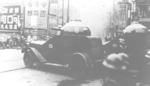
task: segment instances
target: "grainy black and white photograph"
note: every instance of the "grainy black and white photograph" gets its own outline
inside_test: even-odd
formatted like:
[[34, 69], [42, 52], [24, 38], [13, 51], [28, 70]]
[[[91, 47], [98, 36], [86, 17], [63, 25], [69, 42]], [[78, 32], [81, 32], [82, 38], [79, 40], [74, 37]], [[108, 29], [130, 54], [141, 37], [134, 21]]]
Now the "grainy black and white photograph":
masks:
[[0, 86], [150, 86], [150, 0], [0, 0]]

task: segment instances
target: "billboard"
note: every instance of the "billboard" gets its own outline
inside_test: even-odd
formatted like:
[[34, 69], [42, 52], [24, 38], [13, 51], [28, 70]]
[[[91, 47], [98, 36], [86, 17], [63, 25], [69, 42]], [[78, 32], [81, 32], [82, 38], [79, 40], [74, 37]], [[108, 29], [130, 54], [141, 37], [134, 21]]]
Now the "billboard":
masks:
[[134, 0], [137, 2], [145, 2], [147, 0]]
[[48, 6], [48, 0], [28, 0], [25, 5], [25, 28], [34, 28], [43, 29], [47, 29], [47, 22], [48, 12], [48, 8], [49, 4]]
[[0, 9], [0, 30], [10, 30], [13, 31], [11, 30], [17, 31], [21, 29], [21, 20], [20, 22], [21, 16], [21, 5], [8, 5], [6, 6], [1, 6]]

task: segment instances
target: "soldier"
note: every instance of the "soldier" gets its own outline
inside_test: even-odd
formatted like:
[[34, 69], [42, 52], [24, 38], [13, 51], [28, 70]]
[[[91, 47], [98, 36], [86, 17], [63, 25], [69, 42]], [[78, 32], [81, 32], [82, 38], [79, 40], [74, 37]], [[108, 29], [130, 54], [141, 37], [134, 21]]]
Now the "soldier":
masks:
[[[117, 54], [113, 53], [109, 55], [108, 55], [104, 61], [103, 62], [104, 67], [105, 65], [105, 69], [103, 68], [105, 71], [104, 70], [105, 74], [104, 85], [102, 86], [108, 86], [108, 83], [115, 84], [115, 86], [135, 86], [135, 82], [134, 82], [132, 77], [128, 71], [127, 73], [128, 66], [131, 64], [127, 61], [129, 60], [129, 56], [127, 54], [123, 53], [119, 53]], [[110, 86], [112, 86], [111, 84]]]

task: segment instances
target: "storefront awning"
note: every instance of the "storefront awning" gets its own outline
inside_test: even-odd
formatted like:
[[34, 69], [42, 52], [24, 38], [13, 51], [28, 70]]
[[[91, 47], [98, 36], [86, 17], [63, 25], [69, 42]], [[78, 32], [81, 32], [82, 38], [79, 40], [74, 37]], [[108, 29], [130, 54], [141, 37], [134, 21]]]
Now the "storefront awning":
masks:
[[0, 33], [19, 33], [19, 31], [17, 30], [0, 30]]

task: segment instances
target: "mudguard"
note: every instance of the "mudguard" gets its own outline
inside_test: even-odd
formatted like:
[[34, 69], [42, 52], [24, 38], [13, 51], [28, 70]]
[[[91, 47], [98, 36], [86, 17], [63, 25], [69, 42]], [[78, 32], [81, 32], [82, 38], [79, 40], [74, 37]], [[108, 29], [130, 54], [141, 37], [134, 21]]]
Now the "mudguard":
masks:
[[75, 52], [77, 53], [73, 53], [73, 55], [77, 55], [81, 56], [84, 60], [86, 64], [86, 66], [90, 68], [94, 67], [94, 63], [93, 65], [91, 58], [90, 57], [87, 53], [85, 53]]
[[47, 61], [38, 50], [32, 47], [29, 48], [33, 51], [33, 52], [39, 61], [43, 63], [46, 62], [47, 62]]

